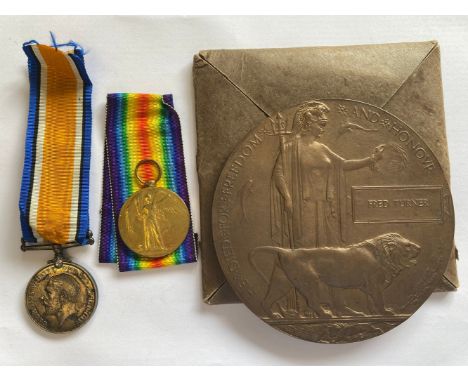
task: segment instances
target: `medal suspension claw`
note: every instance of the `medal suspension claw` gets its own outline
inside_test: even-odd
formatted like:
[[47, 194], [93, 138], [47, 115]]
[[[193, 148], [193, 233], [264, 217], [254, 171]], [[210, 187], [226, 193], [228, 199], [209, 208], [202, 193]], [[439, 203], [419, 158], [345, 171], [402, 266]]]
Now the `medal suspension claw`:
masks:
[[47, 263], [55, 264], [53, 265], [57, 268], [61, 268], [63, 266], [64, 258], [64, 250], [62, 246], [63, 245], [53, 245], [52, 248], [54, 252], [54, 258]]

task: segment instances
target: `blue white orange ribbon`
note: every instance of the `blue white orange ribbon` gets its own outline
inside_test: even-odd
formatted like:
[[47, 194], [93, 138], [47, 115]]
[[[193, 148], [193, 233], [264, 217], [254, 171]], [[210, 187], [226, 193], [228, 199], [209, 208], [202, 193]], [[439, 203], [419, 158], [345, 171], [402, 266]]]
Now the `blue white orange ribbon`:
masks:
[[88, 201], [89, 197], [89, 176], [91, 141], [91, 100], [92, 84], [86, 72], [82, 49], [75, 43], [71, 42], [60, 46], [70, 46], [72, 50], [64, 51], [57, 46], [51, 47], [32, 41], [24, 44], [23, 48], [28, 58], [30, 89], [29, 111], [25, 147], [25, 157], [19, 205], [23, 238], [26, 243], [63, 244], [72, 243], [87, 244], [89, 227]]
[[[99, 262], [108, 263], [118, 262], [120, 271], [138, 270], [187, 263], [196, 261], [196, 245], [191, 222], [188, 234], [181, 246], [172, 253], [164, 257], [155, 259], [143, 258], [127, 248], [118, 234], [117, 221], [121, 207], [130, 196], [141, 188], [134, 175], [134, 171], [140, 160], [153, 159], [161, 166], [162, 176], [157, 185], [171, 190], [179, 195], [190, 210], [190, 205], [186, 177], [180, 122], [177, 114], [173, 107], [172, 95], [119, 93], [107, 95], [106, 139], [104, 159], [103, 190]], [[142, 166], [142, 170], [150, 173], [151, 168]]]

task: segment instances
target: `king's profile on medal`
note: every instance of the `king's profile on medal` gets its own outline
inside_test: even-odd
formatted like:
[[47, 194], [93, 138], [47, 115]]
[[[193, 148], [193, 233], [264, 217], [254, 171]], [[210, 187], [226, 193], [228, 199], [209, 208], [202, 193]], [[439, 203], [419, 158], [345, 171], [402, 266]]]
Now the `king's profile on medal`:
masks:
[[49, 319], [54, 319], [58, 328], [62, 327], [65, 321], [70, 317], [78, 313], [81, 309], [79, 305], [84, 305], [80, 301], [81, 287], [78, 280], [72, 275], [63, 273], [58, 275], [51, 276], [45, 287], [45, 294], [40, 299], [45, 308], [45, 313]]

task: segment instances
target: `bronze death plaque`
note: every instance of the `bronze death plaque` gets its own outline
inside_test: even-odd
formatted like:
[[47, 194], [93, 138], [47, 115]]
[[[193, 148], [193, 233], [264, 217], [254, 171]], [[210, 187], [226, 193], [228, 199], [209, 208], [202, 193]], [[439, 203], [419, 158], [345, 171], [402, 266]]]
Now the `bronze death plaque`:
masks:
[[268, 118], [246, 136], [227, 161], [219, 179], [213, 202], [213, 233], [216, 252], [225, 275], [240, 299], [260, 318], [277, 329], [306, 340], [325, 343], [344, 343], [364, 340], [381, 334], [397, 326], [411, 316], [431, 294], [445, 271], [453, 245], [454, 217], [450, 192], [439, 163], [422, 139], [402, 121], [378, 107], [352, 100], [330, 99], [318, 101], [309, 101]]

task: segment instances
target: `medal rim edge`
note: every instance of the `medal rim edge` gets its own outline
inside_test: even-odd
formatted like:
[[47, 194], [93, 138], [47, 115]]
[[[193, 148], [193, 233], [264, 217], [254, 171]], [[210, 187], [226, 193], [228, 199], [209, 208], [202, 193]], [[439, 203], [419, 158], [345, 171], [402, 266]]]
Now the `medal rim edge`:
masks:
[[31, 283], [35, 276], [47, 268], [52, 267], [56, 268], [54, 264], [48, 264], [42, 267], [35, 272], [30, 278], [25, 289], [24, 296], [25, 307], [29, 317], [34, 324], [41, 329], [46, 332], [54, 334], [67, 334], [75, 331], [83, 326], [90, 321], [94, 314], [96, 310], [99, 300], [99, 295], [97, 285], [95, 280], [91, 273], [86, 269], [82, 266], [78, 264], [71, 261], [63, 261], [64, 265], [72, 266], [77, 268], [87, 275], [92, 284], [94, 288], [95, 302], [87, 320], [86, 320], [79, 325], [71, 329], [62, 331], [54, 331], [47, 328], [43, 326], [36, 321], [28, 308], [27, 298]]
[[[451, 242], [454, 243], [455, 237], [455, 211], [453, 199], [449, 181], [442, 167], [438, 158], [418, 132], [402, 119], [391, 112], [386, 110], [379, 106], [363, 101], [346, 98], [311, 98], [311, 99], [286, 107], [278, 112], [282, 113], [295, 108], [300, 107], [303, 103], [316, 100], [325, 102], [330, 101], [343, 101], [354, 102], [381, 110], [403, 124], [410, 129], [412, 133], [421, 140], [429, 151], [433, 156], [445, 182], [444, 186], [448, 193], [450, 201], [449, 203], [450, 207]], [[241, 140], [237, 143], [224, 162], [216, 184], [211, 205], [211, 217], [210, 221], [212, 228], [211, 237], [216, 257], [225, 277], [227, 282], [231, 284], [232, 277], [228, 277], [227, 266], [218, 254], [219, 240], [215, 240], [215, 232], [213, 228], [217, 219], [217, 214], [214, 206], [220, 204], [217, 200], [222, 184], [221, 180], [228, 170], [227, 165], [232, 162], [235, 155], [243, 145], [269, 117], [266, 116], [243, 136]], [[329, 342], [317, 341], [313, 341], [288, 332], [281, 329], [277, 326], [271, 324], [255, 313], [245, 301], [246, 299], [238, 290], [237, 286], [232, 288], [234, 292], [239, 299], [248, 309], [253, 315], [269, 326], [282, 333], [301, 340], [314, 343], [327, 344]], [[352, 341], [340, 342], [334, 342], [331, 344], [347, 344], [356, 343], [375, 338], [387, 333], [395, 329], [404, 323], [416, 313], [429, 298], [437, 287], [437, 283], [433, 282], [434, 286], [429, 294], [415, 310], [406, 318], [394, 327], [388, 330], [383, 333]], [[445, 271], [450, 261], [450, 252], [446, 257], [440, 276], [443, 277]]]
[[[167, 188], [161, 187], [148, 186], [141, 189], [133, 193], [123, 204], [119, 211], [117, 225], [118, 229], [118, 233], [123, 242], [127, 248], [137, 255], [141, 259], [147, 259], [151, 260], [158, 259], [165, 257], [173, 253], [182, 245], [186, 238], [190, 230], [191, 220], [190, 216], [190, 211], [186, 203], [177, 192], [171, 190]], [[179, 199], [183, 206], [184, 206], [187, 213], [186, 215], [187, 219], [186, 218], [187, 226], [183, 238], [180, 242], [175, 248], [168, 252], [157, 256], [153, 256], [143, 255], [130, 247], [125, 240], [121, 232], [120, 226], [121, 216], [121, 212], [127, 204], [129, 204], [134, 197], [140, 192], [147, 188], [151, 188], [151, 187], [159, 190], [163, 190], [164, 192], [168, 192], [172, 194]]]

